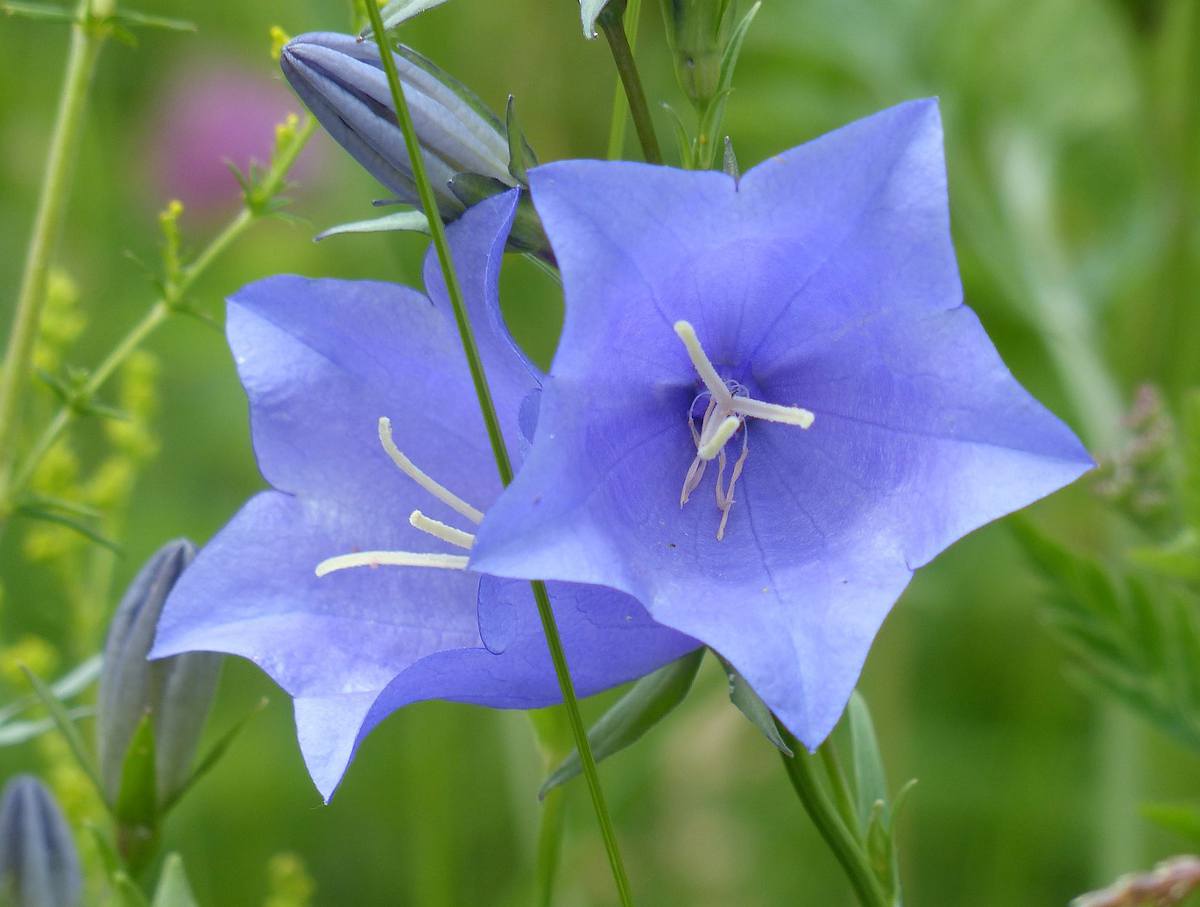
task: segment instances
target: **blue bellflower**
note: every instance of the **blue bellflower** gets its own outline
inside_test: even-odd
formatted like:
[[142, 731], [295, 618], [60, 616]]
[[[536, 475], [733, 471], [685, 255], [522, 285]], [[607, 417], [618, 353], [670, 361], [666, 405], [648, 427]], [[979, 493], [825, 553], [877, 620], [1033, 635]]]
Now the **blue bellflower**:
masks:
[[717, 172], [688, 172], [631, 163], [559, 162], [530, 171], [531, 192], [563, 274], [567, 305], [563, 336], [543, 390], [537, 435], [518, 478], [489, 511], [472, 553], [472, 567], [491, 574], [601, 584], [635, 595], [655, 620], [705, 642], [729, 660], [788, 728], [811, 748], [832, 730], [857, 680], [872, 639], [914, 571], [966, 533], [1067, 484], [1094, 465], [1075, 435], [1017, 384], [964, 300], [950, 235], [941, 125], [936, 101], [917, 101], [894, 107], [773, 158], [736, 180]]
[[[165, 605], [152, 658], [199, 650], [226, 652], [253, 660], [293, 697], [299, 742], [311, 776], [324, 798], [330, 798], [362, 738], [386, 716], [407, 703], [434, 698], [506, 708], [535, 708], [560, 701], [560, 694], [529, 586], [465, 571], [472, 530], [501, 489], [437, 261], [431, 252], [424, 269], [429, 296], [392, 284], [276, 276], [245, 287], [229, 300], [227, 334], [250, 404], [253, 441], [260, 469], [273, 489], [254, 496], [185, 571]], [[542, 377], [505, 330], [498, 307], [498, 270], [516, 205], [515, 191], [478, 204], [449, 230], [451, 246], [507, 442], [515, 455], [527, 446]], [[549, 589], [575, 685], [584, 696], [647, 673], [696, 647], [695, 640], [655, 624], [633, 598], [604, 588], [551, 584]], [[487, 621], [478, 618], [480, 600], [490, 601]]]

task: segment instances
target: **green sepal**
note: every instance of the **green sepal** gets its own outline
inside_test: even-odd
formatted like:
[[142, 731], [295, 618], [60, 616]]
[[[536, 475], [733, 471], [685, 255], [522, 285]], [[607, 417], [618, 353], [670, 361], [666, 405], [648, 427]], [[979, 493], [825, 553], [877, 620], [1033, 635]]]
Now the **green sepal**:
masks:
[[455, 174], [449, 181], [448, 185], [453, 195], [468, 208], [486, 199], [510, 190], [512, 187], [495, 178], [479, 174], [464, 171]]
[[181, 856], [174, 852], [167, 855], [155, 891], [151, 907], [199, 907], [189, 884]]
[[[589, 730], [588, 739], [597, 762], [631, 745], [676, 708], [687, 697], [706, 650], [700, 648], [637, 681]], [[546, 779], [539, 792], [539, 798], [544, 798], [549, 791], [580, 774], [582, 767], [577, 749], [573, 751]]]
[[213, 744], [193, 769], [190, 775], [161, 805], [161, 815], [165, 816], [182, 798], [197, 783], [212, 770], [248, 723], [266, 708], [269, 701], [264, 697], [245, 715], [237, 721]]
[[346, 234], [388, 232], [416, 232], [429, 235], [430, 230], [427, 218], [423, 212], [416, 210], [410, 210], [391, 213], [377, 218], [347, 223], [328, 228], [315, 236], [313, 240], [318, 242], [332, 236]]
[[159, 814], [156, 789], [156, 758], [153, 716], [147, 711], [137, 726], [123, 760], [120, 786], [114, 809], [114, 816], [117, 825], [118, 849], [127, 864], [136, 872], [145, 866], [153, 856], [157, 846], [159, 827]]
[[714, 138], [719, 132], [728, 100], [731, 93], [736, 66], [748, 31], [762, 4], [759, 0], [746, 13], [732, 32], [722, 58], [717, 86], [701, 117], [697, 135], [696, 152], [696, 165], [698, 169], [711, 169], [716, 157], [716, 143]]
[[768, 741], [787, 757], [793, 757], [794, 753], [781, 736], [771, 711], [752, 688], [727, 660], [720, 658], [728, 679], [730, 701], [763, 735]]
[[669, 116], [680, 157], [680, 166], [687, 171], [695, 168], [695, 141], [690, 137], [680, 114], [669, 104], [665, 102], [661, 105]]
[[27, 667], [22, 664], [21, 669], [32, 686], [34, 693], [47, 710], [56, 727], [63, 735], [74, 757], [91, 782], [100, 797], [104, 799], [104, 789], [97, 769], [79, 732], [63, 704], [48, 686]]
[[735, 183], [740, 180], [740, 170], [737, 158], [734, 149], [731, 137], [727, 135], [724, 139], [724, 149], [722, 167], [724, 173], [734, 179]]
[[85, 822], [84, 826], [94, 844], [111, 891], [108, 907], [150, 907], [149, 903], [137, 885], [131, 878], [121, 858], [107, 834], [101, 827], [91, 822]]
[[882, 756], [871, 716], [865, 700], [856, 690], [852, 695], [847, 708], [847, 723], [857, 810], [862, 827], [867, 828], [878, 804], [884, 804], [884, 818], [887, 818], [888, 791]]
[[513, 179], [523, 186], [528, 186], [527, 170], [538, 163], [536, 155], [527, 140], [516, 116], [514, 95], [509, 94], [506, 110], [505, 124], [509, 155], [508, 170]]

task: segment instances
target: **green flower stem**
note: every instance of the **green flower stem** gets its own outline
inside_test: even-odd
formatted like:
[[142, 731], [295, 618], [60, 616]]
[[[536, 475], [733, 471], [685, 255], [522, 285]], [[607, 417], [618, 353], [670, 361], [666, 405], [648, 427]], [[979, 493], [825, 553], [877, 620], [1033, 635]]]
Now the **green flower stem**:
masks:
[[[872, 868], [861, 843], [842, 819], [823, 787], [817, 773], [817, 758], [809, 754], [804, 746], [782, 726], [778, 724], [781, 735], [795, 754], [792, 758], [781, 753], [786, 771], [799, 798], [823, 838], [842, 866], [863, 907], [893, 907]], [[829, 744], [822, 744], [822, 751]]]
[[829, 779], [837, 809], [847, 827], [855, 837], [861, 837], [862, 831], [860, 826], [858, 813], [850, 793], [850, 788], [842, 765], [837, 756], [832, 739], [828, 739], [817, 751]]
[[7, 499], [6, 488], [20, 421], [21, 405], [45, 299], [50, 257], [59, 234], [68, 194], [70, 173], [79, 141], [90, 86], [99, 52], [107, 33], [90, 20], [90, 0], [80, 0], [73, 25], [64, 81], [57, 112], [35, 219], [0, 377], [0, 505]]
[[[607, 149], [607, 160], [618, 160], [622, 158], [624, 146], [629, 106], [624, 94], [623, 81], [619, 75], [614, 91], [609, 139]], [[641, 0], [629, 0], [625, 17], [625, 30], [631, 55], [635, 55], [640, 17]]]
[[187, 295], [213, 262], [265, 213], [267, 203], [283, 189], [288, 172], [315, 129], [316, 121], [310, 116], [298, 129], [288, 145], [276, 155], [271, 167], [241, 209], [180, 274], [176, 280], [168, 282], [160, 296], [89, 375], [87, 381], [75, 392], [75, 402], [64, 404], [35, 441], [24, 461], [5, 490], [6, 497], [0, 500], [0, 507], [20, 493], [30, 480], [39, 463], [70, 423], [120, 367], [171, 314], [181, 310]]
[[[468, 318], [442, 220], [425, 167], [421, 150], [396, 69], [393, 53], [376, 3], [367, 3], [366, 8], [381, 54], [381, 58], [396, 109], [398, 123], [404, 135], [414, 178], [438, 256], [460, 336], [501, 480], [505, 487], [512, 482], [513, 471], [479, 353]], [[622, 905], [632, 905], [632, 897], [616, 838], [583, 722], [553, 613], [544, 583], [534, 580], [531, 584], [542, 626], [570, 723], [574, 742], [580, 754], [591, 797]]]
[[663, 159], [655, 133], [650, 113], [631, 45], [623, 24], [624, 2], [615, 0], [603, 9], [598, 18], [598, 22], [607, 40], [627, 98], [637, 134], [647, 163], [661, 164]]

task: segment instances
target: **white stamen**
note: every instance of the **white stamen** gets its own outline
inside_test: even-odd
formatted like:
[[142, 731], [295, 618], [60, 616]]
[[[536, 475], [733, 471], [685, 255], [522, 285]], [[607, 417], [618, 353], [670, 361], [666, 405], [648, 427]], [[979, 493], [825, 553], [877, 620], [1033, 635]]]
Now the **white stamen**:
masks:
[[422, 471], [404, 454], [398, 449], [393, 440], [390, 418], [380, 417], [378, 425], [378, 431], [380, 442], [397, 467], [433, 496], [476, 524], [483, 523], [483, 513], [476, 509]]
[[[693, 416], [696, 399], [688, 408], [688, 426], [698, 452], [686, 473], [680, 499], [680, 507], [684, 505], [703, 477], [707, 462], [717, 457], [719, 463], [715, 489], [716, 504], [722, 515], [717, 532], [717, 540], [723, 539], [730, 511], [734, 502], [734, 488], [743, 470], [748, 454], [748, 428], [744, 423], [748, 417], [807, 429], [814, 423], [814, 413], [803, 408], [763, 402], [742, 394], [742, 385], [732, 382], [728, 385], [722, 380], [701, 345], [694, 329], [689, 322], [681, 320], [674, 323], [674, 330], [684, 344], [690, 358], [710, 397], [699, 431], [695, 427]], [[724, 448], [729, 440], [740, 428], [743, 433], [742, 451], [735, 463], [727, 488], [723, 482], [727, 460]]]
[[721, 421], [711, 437], [698, 449], [698, 455], [701, 459], [711, 461], [721, 452], [725, 444], [739, 428], [743, 422], [737, 416], [728, 416]]
[[693, 327], [687, 320], [681, 320], [674, 323], [674, 330], [685, 346], [692, 362], [703, 382], [719, 406], [728, 410], [733, 398], [729, 390], [719, 376], [700, 343]]
[[812, 425], [815, 418], [813, 412], [797, 407], [784, 406], [760, 401], [752, 398], [734, 396], [731, 408], [734, 412], [744, 416], [780, 423], [798, 426], [805, 429]]
[[419, 510], [414, 510], [409, 519], [410, 525], [439, 539], [461, 548], [472, 549], [475, 539], [475, 535], [465, 532], [440, 521], [426, 516]]
[[332, 572], [359, 567], [402, 566], [465, 570], [469, 560], [468, 556], [394, 551], [367, 551], [331, 557], [321, 562], [315, 568], [316, 576], [322, 577]]

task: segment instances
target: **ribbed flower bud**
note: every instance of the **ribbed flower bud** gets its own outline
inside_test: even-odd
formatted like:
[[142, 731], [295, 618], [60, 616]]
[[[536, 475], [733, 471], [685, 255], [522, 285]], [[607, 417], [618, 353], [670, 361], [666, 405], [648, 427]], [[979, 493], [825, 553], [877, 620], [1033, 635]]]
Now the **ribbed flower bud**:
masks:
[[734, 15], [735, 0], [661, 0], [668, 42], [672, 51], [678, 81], [682, 89], [698, 108], [703, 110], [716, 95], [719, 83], [722, 59], [731, 34]]
[[180, 539], [166, 544], [145, 564], [125, 592], [111, 624], [105, 648], [97, 708], [98, 752], [101, 776], [109, 803], [117, 802], [125, 758], [136, 729], [146, 713], [151, 713], [154, 733], [156, 790], [159, 804], [171, 798], [190, 776], [191, 763], [215, 692], [221, 657], [211, 653], [194, 653], [151, 662], [147, 660], [163, 605], [179, 576], [195, 557], [196, 547], [189, 541]]
[[11, 779], [5, 787], [0, 805], [0, 903], [21, 907], [74, 907], [79, 901], [82, 882], [78, 855], [68, 826], [53, 796], [36, 777], [21, 774]]
[[[279, 63], [288, 82], [330, 135], [401, 202], [417, 205], [419, 201], [407, 150], [376, 43], [337, 33], [312, 33], [293, 38], [283, 49]], [[466, 209], [448, 186], [453, 176], [470, 172], [514, 187], [515, 181], [508, 171], [509, 151], [503, 124], [472, 91], [410, 48], [395, 45], [395, 61], [442, 218], [452, 221]]]

